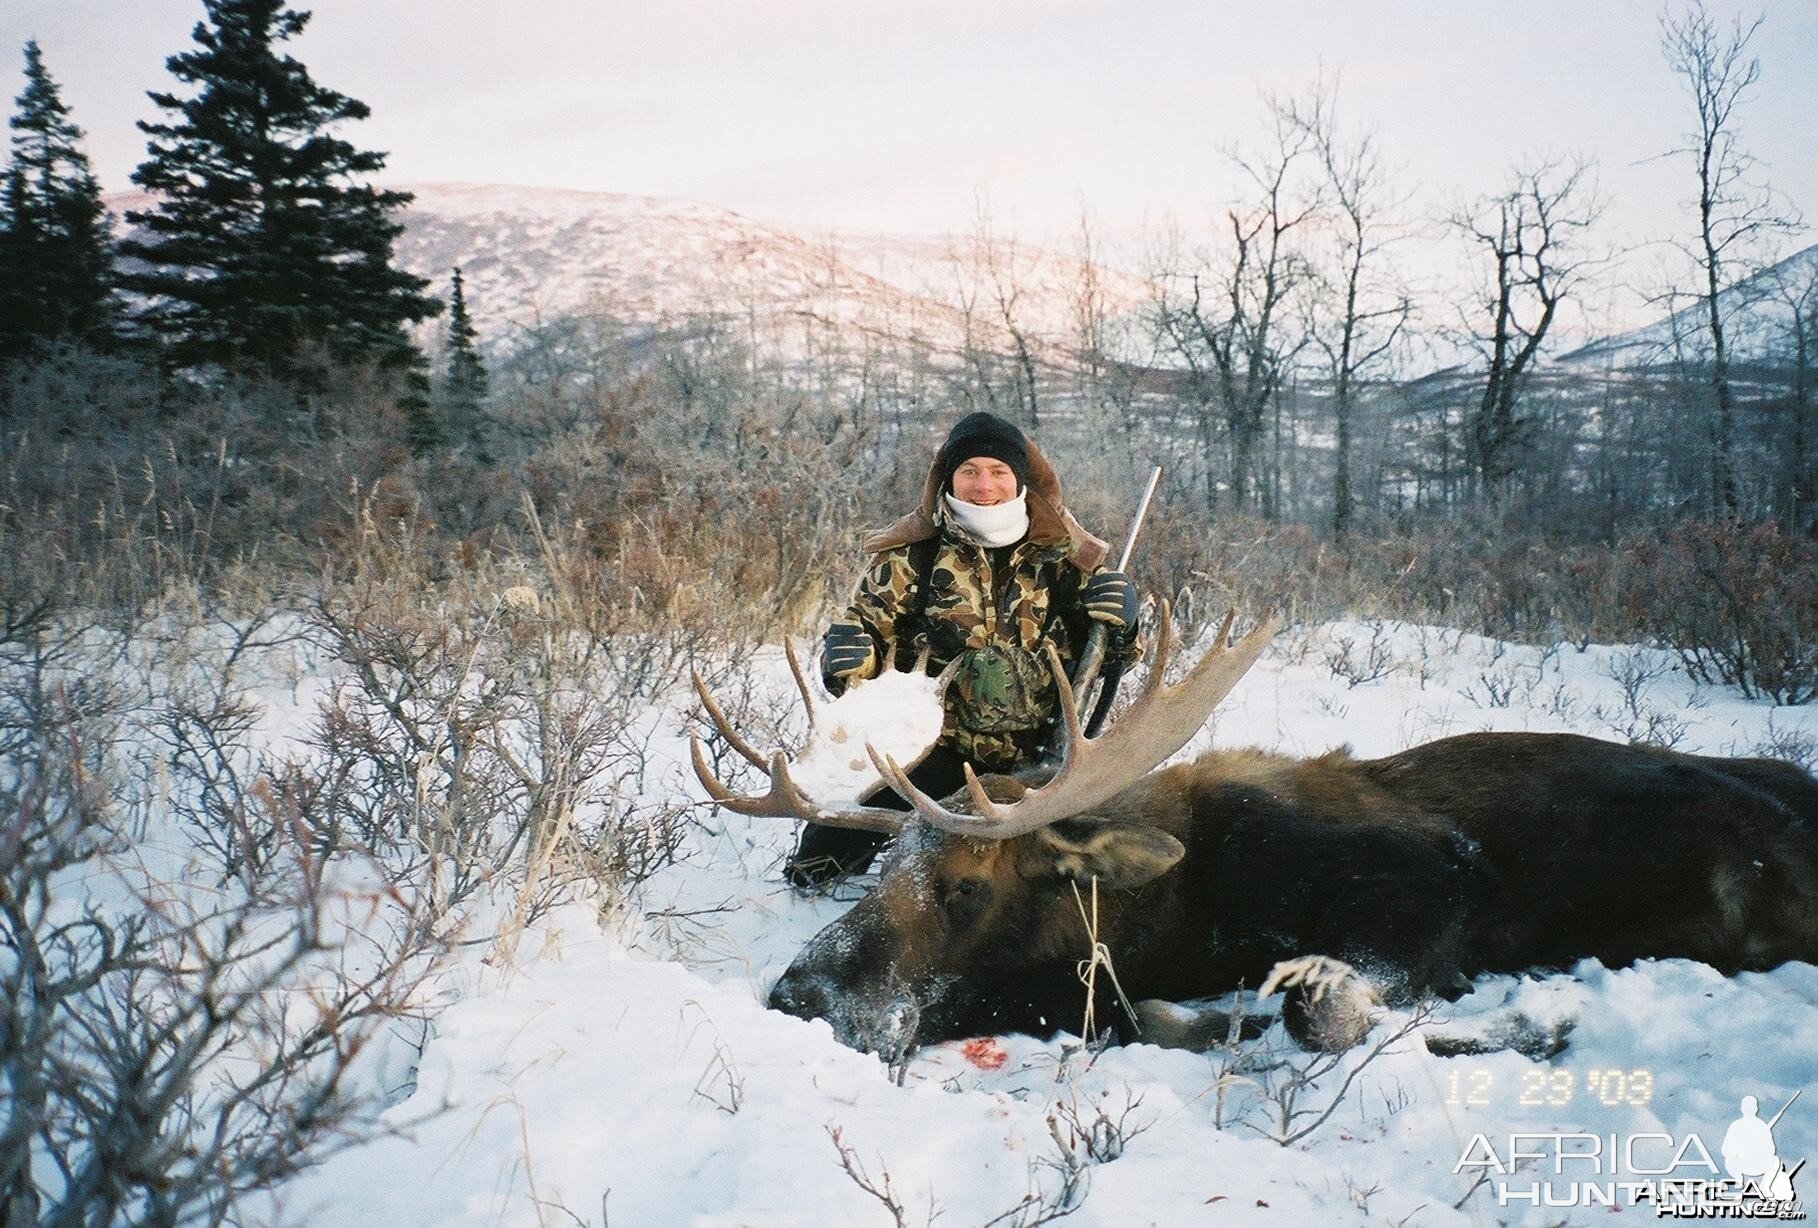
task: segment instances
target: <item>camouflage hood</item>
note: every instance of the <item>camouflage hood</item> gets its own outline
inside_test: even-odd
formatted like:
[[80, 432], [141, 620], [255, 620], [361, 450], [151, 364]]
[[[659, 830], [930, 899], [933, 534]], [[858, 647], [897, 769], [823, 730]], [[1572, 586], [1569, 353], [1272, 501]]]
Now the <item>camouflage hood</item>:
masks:
[[[1088, 574], [1101, 564], [1109, 550], [1106, 542], [1084, 529], [1063, 505], [1059, 478], [1034, 441], [1025, 438], [1029, 459], [1027, 502], [1030, 524], [1028, 540], [1037, 545], [1067, 544], [1069, 560]], [[938, 457], [931, 463], [918, 508], [884, 528], [867, 534], [862, 547], [869, 555], [927, 539], [939, 532], [943, 514], [940, 508], [942, 480]]]

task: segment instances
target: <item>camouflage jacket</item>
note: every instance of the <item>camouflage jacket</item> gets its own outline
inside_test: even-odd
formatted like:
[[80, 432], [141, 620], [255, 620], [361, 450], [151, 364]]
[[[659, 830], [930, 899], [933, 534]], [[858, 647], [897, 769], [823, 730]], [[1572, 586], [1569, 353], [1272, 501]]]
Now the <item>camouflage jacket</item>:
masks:
[[[1058, 479], [1033, 443], [1028, 489], [1032, 528], [1024, 539], [1008, 547], [987, 549], [947, 519], [940, 505], [938, 477], [931, 471], [921, 508], [866, 541], [872, 558], [843, 620], [863, 627], [874, 643], [869, 677], [888, 667], [911, 668], [924, 646], [930, 652], [929, 672], [937, 672], [958, 658], [965, 658], [946, 692], [946, 722], [939, 741], [982, 769], [1008, 771], [1036, 760], [1049, 745], [1060, 717], [1056, 690], [1046, 662], [1046, 644], [1053, 643], [1069, 673], [1082, 652], [1091, 623], [1078, 596], [1086, 578], [1103, 569], [1105, 544], [1082, 530], [1060, 504]], [[914, 542], [938, 536], [925, 603], [917, 601]], [[1141, 653], [1134, 637], [1122, 651], [1128, 659]]]

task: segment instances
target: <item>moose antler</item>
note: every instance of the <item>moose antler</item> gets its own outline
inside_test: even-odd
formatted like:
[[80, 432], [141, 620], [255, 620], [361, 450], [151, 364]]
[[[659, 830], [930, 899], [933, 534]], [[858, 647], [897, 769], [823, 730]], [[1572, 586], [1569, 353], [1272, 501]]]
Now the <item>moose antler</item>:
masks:
[[[826, 806], [808, 797], [795, 782], [789, 771], [790, 756], [780, 748], [761, 752], [735, 730], [697, 671], [692, 671], [693, 686], [711, 723], [733, 750], [769, 777], [771, 787], [762, 795], [743, 796], [736, 794], [718, 778], [710, 766], [697, 735], [689, 735], [694, 771], [711, 798], [721, 807], [747, 816], [794, 818], [826, 825], [892, 834], [900, 830], [909, 815], [901, 811], [865, 806]], [[812, 735], [819, 707], [804, 673], [793, 645], [785, 639], [785, 655], [807, 711]], [[924, 649], [913, 672], [924, 672], [929, 653]], [[953, 671], [951, 667], [940, 676], [943, 684]], [[879, 785], [886, 782], [880, 771]]]
[[975, 814], [955, 813], [914, 786], [900, 764], [866, 747], [885, 780], [933, 826], [951, 832], [984, 839], [1008, 839], [1088, 811], [1121, 792], [1189, 742], [1224, 698], [1260, 656], [1281, 625], [1271, 613], [1240, 641], [1228, 644], [1236, 610], [1228, 613], [1211, 648], [1177, 685], [1164, 683], [1166, 664], [1178, 644], [1165, 600], [1158, 606], [1159, 635], [1143, 693], [1110, 731], [1090, 740], [1082, 732], [1077, 701], [1053, 646], [1049, 645], [1049, 663], [1057, 688], [1067, 735], [1062, 766], [1053, 778], [1008, 805], [992, 801], [970, 765], [965, 765], [966, 793]]
[[[1018, 801], [995, 802], [969, 764], [964, 766], [966, 789], [956, 804], [969, 805], [976, 814], [953, 810], [910, 783], [905, 767], [868, 744], [866, 749], [882, 780], [914, 806], [915, 812], [939, 829], [979, 839], [1008, 839], [1092, 809], [1131, 785], [1190, 741], [1224, 698], [1260, 656], [1281, 625], [1271, 614], [1235, 644], [1229, 642], [1236, 611], [1228, 613], [1211, 647], [1178, 684], [1165, 683], [1166, 667], [1178, 645], [1166, 601], [1158, 605], [1159, 634], [1143, 693], [1110, 731], [1096, 738], [1084, 737], [1075, 695], [1052, 645], [1047, 649], [1067, 736], [1062, 766], [1045, 784], [1023, 790]], [[709, 720], [737, 753], [769, 776], [769, 789], [762, 795], [738, 796], [712, 772], [698, 737], [690, 735], [694, 771], [716, 804], [740, 814], [801, 819], [823, 825], [889, 833], [900, 830], [908, 814], [879, 807], [826, 805], [805, 795], [789, 773], [790, 758], [781, 748], [762, 753], [736, 732], [697, 672], [692, 678]], [[791, 668], [813, 722], [816, 705], [792, 646], [785, 645]]]
[[770, 788], [764, 795], [742, 796], [735, 794], [717, 778], [708, 764], [698, 738], [690, 735], [694, 770], [715, 803], [726, 809], [749, 816], [795, 818], [824, 825], [895, 834], [910, 816], [904, 812], [875, 807], [824, 807], [807, 797], [789, 775], [787, 756], [778, 749], [764, 768], [770, 779]]

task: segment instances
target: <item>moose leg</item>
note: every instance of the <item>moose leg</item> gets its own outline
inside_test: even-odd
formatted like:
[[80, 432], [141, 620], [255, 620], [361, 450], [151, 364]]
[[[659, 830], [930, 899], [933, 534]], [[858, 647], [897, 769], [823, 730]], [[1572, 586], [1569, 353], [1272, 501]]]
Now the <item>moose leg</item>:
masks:
[[1264, 998], [1281, 989], [1284, 993], [1282, 1017], [1290, 1036], [1304, 1049], [1336, 1053], [1357, 1045], [1369, 1031], [1382, 998], [1375, 988], [1351, 965], [1333, 957], [1312, 955], [1277, 963], [1259, 988], [1258, 995]]
[[1133, 1004], [1132, 1009], [1136, 1026], [1134, 1041], [1200, 1053], [1232, 1040], [1255, 1040], [1264, 1034], [1274, 1018], [1270, 1015], [1245, 1013], [1225, 1010], [1215, 1006], [1195, 1006], [1158, 999], [1144, 999]]
[[1277, 963], [1259, 989], [1259, 997], [1283, 989], [1283, 1021], [1290, 1035], [1305, 1049], [1336, 1052], [1358, 1044], [1369, 1031], [1376, 1007], [1406, 1003], [1424, 994], [1448, 991], [1460, 983], [1467, 910], [1459, 883], [1448, 869], [1420, 867], [1433, 876], [1423, 883], [1413, 867], [1402, 881], [1360, 882], [1326, 909], [1309, 946], [1316, 953]]

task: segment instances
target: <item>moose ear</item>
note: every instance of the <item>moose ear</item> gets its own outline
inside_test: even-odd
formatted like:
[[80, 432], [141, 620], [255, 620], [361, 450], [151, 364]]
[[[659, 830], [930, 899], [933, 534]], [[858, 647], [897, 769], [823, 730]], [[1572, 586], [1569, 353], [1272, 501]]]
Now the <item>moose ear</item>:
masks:
[[1184, 856], [1185, 848], [1177, 838], [1157, 829], [1137, 824], [1068, 820], [1040, 829], [1038, 836], [1047, 868], [1063, 877], [1085, 882], [1095, 877], [1108, 888], [1136, 887], [1157, 877], [1173, 867]]

